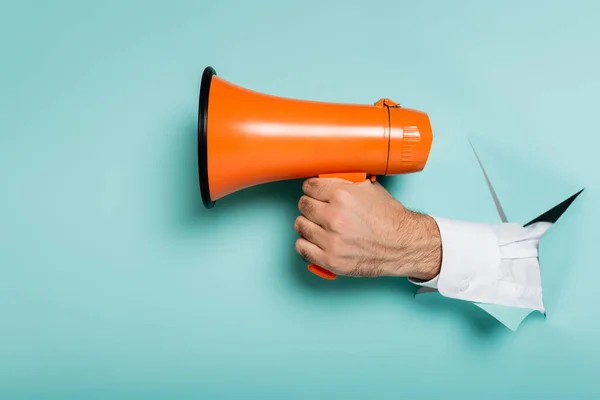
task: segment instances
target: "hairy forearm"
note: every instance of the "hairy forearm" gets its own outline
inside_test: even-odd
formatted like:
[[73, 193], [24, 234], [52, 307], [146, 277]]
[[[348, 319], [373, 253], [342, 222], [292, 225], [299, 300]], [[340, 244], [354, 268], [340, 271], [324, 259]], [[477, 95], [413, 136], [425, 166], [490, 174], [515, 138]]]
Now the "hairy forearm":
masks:
[[432, 279], [439, 274], [441, 265], [442, 255], [442, 247], [440, 233], [437, 225], [434, 219], [430, 216], [411, 211], [405, 214], [399, 236], [398, 261], [398, 265], [397, 276], [406, 276], [416, 280], [426, 281]]

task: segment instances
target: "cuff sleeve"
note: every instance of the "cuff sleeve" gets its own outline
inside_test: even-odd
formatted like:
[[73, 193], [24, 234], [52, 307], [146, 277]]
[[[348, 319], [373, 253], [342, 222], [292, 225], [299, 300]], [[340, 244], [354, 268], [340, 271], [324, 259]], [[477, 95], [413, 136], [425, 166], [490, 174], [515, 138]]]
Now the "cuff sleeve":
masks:
[[409, 279], [414, 284], [436, 289], [445, 297], [474, 302], [537, 310], [544, 313], [538, 256], [538, 241], [552, 224], [546, 223], [539, 223], [524, 227], [516, 223], [488, 224], [458, 221], [443, 218], [435, 218], [440, 231], [442, 243], [442, 263], [439, 275], [427, 282], [421, 282]]

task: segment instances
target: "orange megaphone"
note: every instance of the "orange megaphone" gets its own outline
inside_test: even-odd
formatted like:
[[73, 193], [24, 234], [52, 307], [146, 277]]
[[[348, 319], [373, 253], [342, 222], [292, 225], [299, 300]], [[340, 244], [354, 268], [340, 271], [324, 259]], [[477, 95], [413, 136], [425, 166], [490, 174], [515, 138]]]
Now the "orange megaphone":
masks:
[[[285, 98], [260, 93], [237, 86], [218, 77], [213, 67], [206, 67], [201, 80], [198, 117], [198, 162], [201, 197], [206, 208], [212, 208], [217, 200], [231, 193], [254, 185], [288, 179], [333, 176], [357, 182], [367, 179], [374, 181], [377, 175], [391, 175], [422, 171], [428, 158], [433, 138], [430, 122], [427, 113], [404, 108], [389, 99], [382, 99], [373, 104], [340, 104]], [[311, 263], [309, 270], [319, 276], [328, 279], [334, 279], [336, 274]]]

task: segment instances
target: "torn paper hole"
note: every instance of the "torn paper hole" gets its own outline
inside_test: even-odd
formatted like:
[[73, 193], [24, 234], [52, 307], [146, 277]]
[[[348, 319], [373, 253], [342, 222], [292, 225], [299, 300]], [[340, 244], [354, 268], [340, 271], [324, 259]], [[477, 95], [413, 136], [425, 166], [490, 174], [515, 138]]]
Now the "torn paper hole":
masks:
[[[500, 322], [511, 330], [515, 331], [525, 318], [536, 310], [524, 308], [510, 307], [492, 304], [473, 303], [491, 315]], [[577, 197], [585, 190], [583, 188], [576, 193], [535, 218], [524, 225], [526, 227], [538, 224], [554, 224], [562, 216]], [[485, 179], [500, 219], [504, 223], [510, 222], [502, 206], [499, 198], [483, 165], [483, 164], [471, 141], [470, 143], [471, 147]], [[416, 291], [416, 295], [439, 293], [436, 289], [426, 287], [422, 287]]]

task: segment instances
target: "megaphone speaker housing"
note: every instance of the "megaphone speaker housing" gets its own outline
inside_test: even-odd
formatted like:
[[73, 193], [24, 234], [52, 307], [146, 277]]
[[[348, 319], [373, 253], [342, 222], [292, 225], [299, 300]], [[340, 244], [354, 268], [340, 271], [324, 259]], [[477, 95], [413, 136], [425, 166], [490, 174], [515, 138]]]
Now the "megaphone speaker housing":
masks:
[[198, 124], [198, 169], [202, 200], [206, 208], [212, 208], [219, 199], [232, 193], [255, 185], [283, 180], [340, 175], [359, 180], [384, 175], [404, 174], [421, 171], [425, 167], [432, 141], [431, 125], [427, 113], [403, 107], [386, 97], [372, 104], [348, 104], [287, 98], [262, 93], [239, 86], [218, 77], [214, 69], [209, 66], [203, 71], [199, 99]]
[[[371, 104], [345, 104], [293, 99], [264, 94], [238, 86], [217, 77], [214, 69], [208, 65], [203, 72], [199, 97], [198, 124], [198, 167], [201, 196], [205, 207], [211, 209], [219, 199], [239, 190], [259, 184], [289, 179], [337, 177], [353, 182], [374, 181], [376, 176], [413, 173], [423, 170], [428, 157], [433, 137], [428, 115], [421, 111], [404, 108], [392, 100], [383, 98]], [[334, 274], [319, 266], [310, 264], [309, 270], [325, 279], [335, 279]]]

